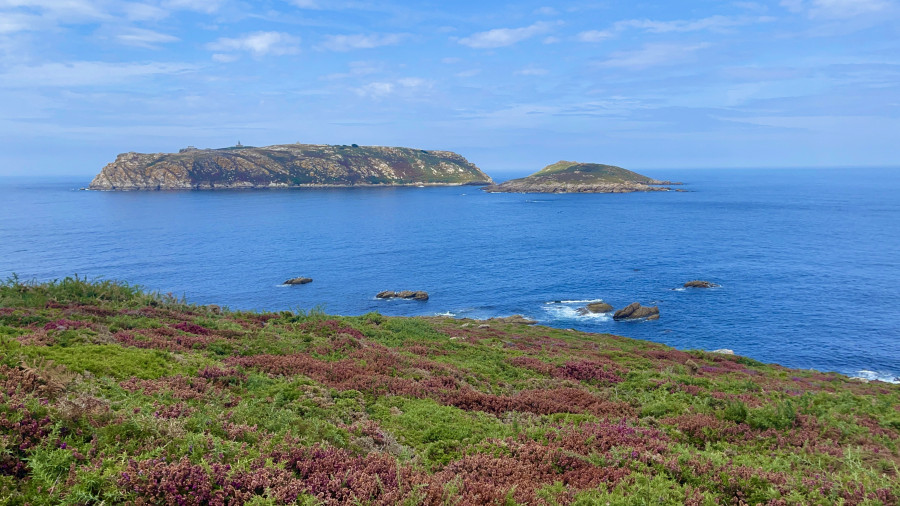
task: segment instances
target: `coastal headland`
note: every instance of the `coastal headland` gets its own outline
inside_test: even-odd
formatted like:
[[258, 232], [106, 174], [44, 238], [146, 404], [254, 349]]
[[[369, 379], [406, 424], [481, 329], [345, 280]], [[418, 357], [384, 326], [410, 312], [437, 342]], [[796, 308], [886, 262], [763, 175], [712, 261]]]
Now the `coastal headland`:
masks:
[[679, 350], [647, 341], [525, 324], [519, 318], [479, 321], [441, 317], [336, 316], [316, 311], [251, 312], [191, 304], [174, 296], [149, 293], [124, 283], [71, 278], [45, 283], [23, 282], [14, 277], [0, 284], [0, 499], [10, 504], [682, 504], [898, 504], [899, 498], [900, 385], [856, 380], [841, 375], [766, 364], [725, 351]]

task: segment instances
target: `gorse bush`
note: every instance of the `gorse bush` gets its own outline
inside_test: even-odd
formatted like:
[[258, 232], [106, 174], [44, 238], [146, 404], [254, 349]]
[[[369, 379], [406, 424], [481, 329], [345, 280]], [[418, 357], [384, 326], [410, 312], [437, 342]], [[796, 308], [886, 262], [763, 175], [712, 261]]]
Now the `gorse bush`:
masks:
[[330, 316], [319, 310], [272, 313], [237, 312], [188, 304], [175, 297], [148, 293], [124, 283], [71, 278], [47, 283], [23, 282], [14, 277], [0, 284], [0, 504], [183, 504], [187, 505], [364, 504], [635, 504], [839, 504], [892, 505], [900, 503], [900, 386], [877, 382], [859, 383], [835, 374], [790, 370], [739, 357], [670, 349], [662, 345], [616, 337], [497, 322], [484, 323], [444, 318], [393, 318], [374, 313], [353, 317]]

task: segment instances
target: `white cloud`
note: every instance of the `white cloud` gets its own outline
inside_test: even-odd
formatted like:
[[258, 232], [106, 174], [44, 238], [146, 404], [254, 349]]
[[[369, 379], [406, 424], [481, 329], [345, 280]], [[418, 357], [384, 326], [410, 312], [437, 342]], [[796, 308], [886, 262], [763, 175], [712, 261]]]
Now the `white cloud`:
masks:
[[468, 70], [462, 71], [455, 74], [456, 77], [465, 78], [473, 77], [480, 74], [481, 73], [481, 69], [470, 69]]
[[239, 59], [239, 56], [234, 54], [224, 53], [214, 53], [212, 56], [212, 60], [217, 62], [224, 63], [228, 63], [233, 62]]
[[549, 6], [545, 6], [539, 8], [534, 11], [535, 14], [547, 16], [555, 16], [559, 14], [555, 8]]
[[685, 32], [708, 30], [716, 31], [749, 24], [774, 21], [776, 18], [763, 16], [757, 17], [749, 17], [745, 16], [735, 17], [717, 15], [695, 20], [683, 20], [661, 21], [644, 19], [640, 20], [628, 20], [615, 23], [615, 30], [622, 31], [628, 28], [640, 29], [654, 33]]
[[868, 14], [873, 14], [885, 11], [892, 7], [892, 3], [888, 0], [782, 0], [781, 5], [791, 12], [804, 13], [812, 18], [820, 18], [843, 19]]
[[509, 46], [525, 40], [548, 32], [558, 25], [557, 23], [543, 22], [538, 22], [529, 26], [520, 28], [499, 28], [473, 34], [471, 36], [460, 39], [458, 43], [474, 48], [495, 48]]
[[100, 9], [96, 2], [88, 0], [0, 0], [0, 7], [7, 8], [17, 8], [24, 7], [31, 10], [37, 10], [53, 18], [64, 19], [70, 23], [74, 23], [86, 20], [108, 19], [111, 16], [104, 10]]
[[321, 9], [321, 7], [317, 1], [313, 0], [290, 0], [290, 3], [295, 6], [304, 9]]
[[398, 44], [408, 36], [405, 34], [374, 34], [370, 35], [358, 34], [352, 35], [330, 35], [325, 37], [325, 40], [319, 47], [327, 50], [344, 52], [357, 49], [367, 49]]
[[125, 3], [122, 7], [124, 13], [127, 19], [134, 21], [143, 21], [150, 20], [154, 21], [166, 18], [169, 14], [169, 11], [154, 5], [139, 3]]
[[379, 99], [392, 95], [430, 88], [432, 83], [422, 78], [409, 77], [407, 78], [401, 78], [394, 81], [388, 81], [372, 82], [353, 90], [360, 97]]
[[0, 16], [0, 34], [39, 30], [41, 27], [41, 18], [38, 16], [8, 12]]
[[557, 37], [553, 36], [547, 36], [549, 37], [545, 37], [542, 41], [543, 44], [553, 44], [561, 42], [561, 39]]
[[66, 63], [47, 63], [35, 66], [14, 66], [5, 73], [0, 75], [0, 86], [7, 87], [63, 87], [98, 86], [118, 84], [152, 76], [180, 74], [196, 70], [195, 66], [182, 63], [151, 62], [147, 63], [115, 63], [95, 61], [78, 61]]
[[377, 73], [381, 71], [383, 67], [380, 63], [364, 61], [355, 61], [348, 64], [348, 71], [344, 73], [335, 73], [324, 76], [323, 79], [332, 79], [357, 78], [365, 75], [369, 75]]
[[235, 52], [244, 51], [249, 52], [256, 56], [261, 56], [269, 54], [278, 55], [295, 54], [299, 52], [299, 38], [283, 32], [254, 32], [235, 38], [222, 38], [206, 45], [207, 49], [218, 52]]
[[147, 29], [135, 28], [130, 28], [125, 31], [115, 36], [115, 39], [124, 44], [148, 48], [157, 48], [158, 44], [176, 42], [180, 39], [176, 37]]
[[603, 41], [613, 37], [614, 33], [607, 31], [592, 30], [580, 32], [576, 37], [580, 42], [594, 43]]
[[640, 49], [632, 51], [624, 51], [613, 53], [610, 58], [598, 64], [598, 66], [639, 69], [655, 66], [680, 64], [693, 59], [696, 52], [710, 45], [702, 43], [693, 45], [677, 44], [646, 44]]
[[373, 98], [379, 98], [392, 94], [395, 88], [395, 84], [388, 82], [373, 82], [365, 85], [354, 90], [359, 96]]
[[768, 6], [757, 2], [749, 1], [737, 1], [732, 4], [738, 8], [750, 11], [760, 12], [760, 13], [768, 11]]
[[529, 76], [541, 76], [546, 75], [550, 72], [546, 69], [532, 66], [528, 66], [515, 72], [516, 75]]
[[173, 9], [194, 11], [210, 14], [219, 10], [224, 1], [225, 0], [165, 0], [163, 3], [163, 7], [167, 7]]

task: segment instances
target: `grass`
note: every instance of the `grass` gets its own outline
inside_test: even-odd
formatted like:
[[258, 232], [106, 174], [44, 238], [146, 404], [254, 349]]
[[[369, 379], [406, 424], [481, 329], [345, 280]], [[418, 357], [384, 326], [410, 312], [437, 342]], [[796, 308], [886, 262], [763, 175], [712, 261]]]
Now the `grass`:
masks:
[[549, 504], [900, 504], [900, 386], [878, 382], [863, 383], [837, 374], [792, 370], [746, 358], [672, 349], [662, 345], [614, 336], [502, 323], [438, 318], [395, 318], [373, 313], [352, 317], [331, 316], [320, 311], [268, 313], [237, 312], [195, 305], [120, 282], [71, 278], [47, 283], [26, 282], [14, 277], [0, 283], [0, 504]]

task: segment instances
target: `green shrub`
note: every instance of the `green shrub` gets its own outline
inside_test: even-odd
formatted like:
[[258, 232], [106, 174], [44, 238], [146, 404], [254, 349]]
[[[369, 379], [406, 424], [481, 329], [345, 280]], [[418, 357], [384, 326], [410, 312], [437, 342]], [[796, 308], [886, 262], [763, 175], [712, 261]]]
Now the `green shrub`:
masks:
[[65, 366], [75, 372], [90, 372], [98, 376], [111, 376], [118, 379], [126, 379], [132, 377], [151, 379], [182, 372], [182, 368], [172, 359], [170, 354], [164, 351], [122, 347], [117, 345], [79, 345], [64, 348], [60, 347], [26, 347], [22, 349], [25, 354], [32, 357], [43, 357]]

